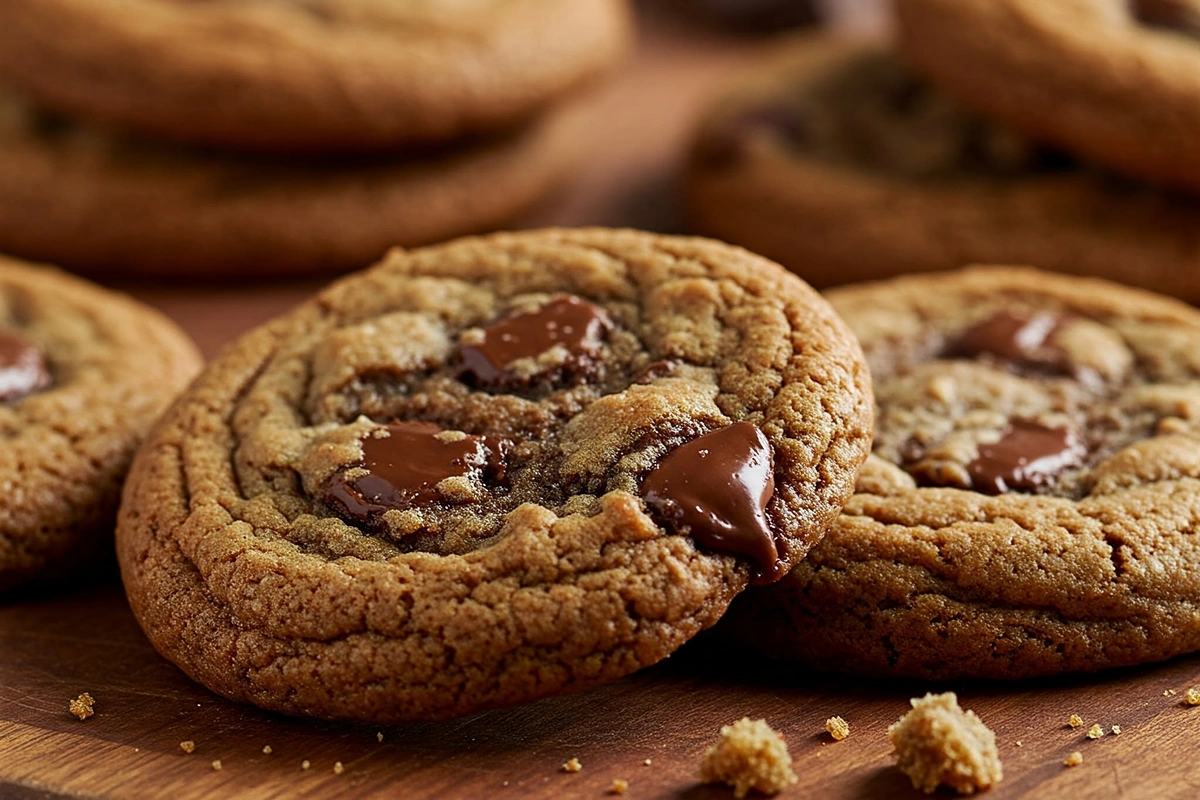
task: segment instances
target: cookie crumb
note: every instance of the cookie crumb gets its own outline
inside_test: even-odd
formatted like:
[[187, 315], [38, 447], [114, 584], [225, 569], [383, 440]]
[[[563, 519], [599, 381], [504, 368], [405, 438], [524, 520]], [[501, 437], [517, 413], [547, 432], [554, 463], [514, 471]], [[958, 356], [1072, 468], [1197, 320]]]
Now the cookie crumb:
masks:
[[1083, 754], [1079, 751], [1072, 751], [1063, 762], [1066, 767], [1074, 767], [1083, 763]]
[[706, 751], [701, 764], [700, 778], [705, 783], [723, 782], [733, 786], [735, 798], [744, 798], [751, 789], [771, 796], [799, 781], [792, 769], [792, 760], [784, 739], [762, 719], [754, 720], [744, 717], [731, 725], [720, 728], [720, 740]]
[[1024, 743], [1020, 740], [1018, 740], [1014, 743], [1016, 747], [1022, 747]]
[[564, 772], [573, 773], [579, 772], [582, 768], [582, 764], [579, 759], [573, 757], [562, 765], [560, 769]]
[[1077, 714], [1071, 714], [1066, 726], [1073, 728], [1079, 728], [1084, 724], [1084, 720]]
[[1177, 693], [1175, 689], [1167, 689], [1162, 692], [1164, 697], [1168, 697], [1175, 696]]
[[189, 754], [193, 753], [195, 749], [195, 745], [194, 741], [188, 740], [179, 742], [179, 747], [184, 753]]
[[95, 700], [88, 692], [84, 692], [75, 699], [69, 702], [69, 712], [82, 721], [94, 715], [94, 710]]
[[271, 745], [265, 745], [262, 749], [262, 754], [270, 755], [273, 751]]
[[835, 716], [828, 718], [825, 724], [825, 729], [836, 742], [844, 739], [850, 734], [850, 728], [847, 722], [839, 716]]
[[613, 783], [608, 792], [609, 794], [618, 795], [623, 795], [627, 792], [629, 784], [626, 780], [620, 779], [614, 779]]
[[341, 761], [337, 761], [333, 766], [333, 770], [334, 774], [339, 775], [344, 773], [345, 769]]
[[311, 765], [309, 760], [306, 759], [301, 762], [301, 770], [309, 770]]
[[1088, 739], [1092, 739], [1093, 740], [1101, 738], [1105, 733], [1104, 729], [1098, 724], [1093, 724], [1088, 731], [1086, 735]]
[[645, 766], [651, 766], [652, 764], [652, 759], [650, 758], [646, 758], [643, 762], [644, 767]]
[[894, 748], [899, 768], [910, 778], [915, 788], [931, 793], [943, 784], [965, 795], [988, 789], [1002, 780], [1003, 774], [994, 734], [972, 710], [961, 710], [953, 691], [939, 695], [930, 694], [910, 700], [913, 709], [888, 728], [888, 735]]
[[222, 771], [222, 762], [219, 760], [214, 760], [211, 764], [212, 769], [215, 771]]
[[1187, 705], [1193, 706], [1200, 705], [1200, 689], [1195, 688], [1194, 687], [1188, 689], [1185, 694], [1184, 700]]
[[1120, 735], [1122, 732], [1121, 726], [1114, 724], [1111, 729], [1112, 735]]
[[378, 742], [382, 743], [382, 742], [384, 738], [384, 734], [381, 732], [377, 732], [376, 737]]

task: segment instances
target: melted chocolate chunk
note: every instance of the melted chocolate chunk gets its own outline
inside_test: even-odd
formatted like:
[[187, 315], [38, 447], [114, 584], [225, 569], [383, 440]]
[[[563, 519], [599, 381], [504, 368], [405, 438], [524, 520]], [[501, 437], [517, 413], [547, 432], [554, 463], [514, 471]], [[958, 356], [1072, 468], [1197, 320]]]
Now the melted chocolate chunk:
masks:
[[9, 331], [0, 332], [0, 402], [8, 402], [50, 386], [51, 378], [43, 351], [35, 344], [19, 334]]
[[1130, 0], [1131, 11], [1136, 19], [1147, 25], [1174, 30], [1195, 37], [1200, 37], [1200, 4], [1193, 0]]
[[974, 489], [989, 494], [999, 494], [1011, 491], [1035, 492], [1048, 486], [1065, 470], [1082, 462], [1083, 449], [1070, 428], [1051, 428], [1029, 420], [1014, 419], [997, 443], [979, 446], [977, 457], [966, 466]]
[[327, 487], [325, 500], [354, 522], [373, 523], [386, 511], [433, 503], [443, 499], [436, 486], [447, 478], [491, 475], [503, 477], [504, 448], [486, 437], [466, 435], [456, 441], [440, 435], [445, 432], [437, 425], [425, 422], [400, 422], [387, 425], [388, 437], [367, 436], [362, 442], [364, 460], [359, 466], [367, 472], [354, 477], [346, 469], [334, 475]]
[[769, 138], [785, 144], [796, 145], [803, 144], [807, 137], [807, 129], [803, 112], [800, 108], [780, 102], [748, 109], [731, 117], [710, 130], [699, 143], [696, 153], [700, 163], [713, 168], [722, 168], [736, 165], [746, 154], [751, 141], [761, 138]]
[[1044, 344], [1061, 322], [1058, 316], [1047, 313], [1037, 313], [1029, 315], [1018, 315], [1006, 311], [998, 313], [967, 330], [950, 348], [952, 355], [964, 357], [977, 357], [985, 354], [1016, 362], [1025, 361]]
[[702, 547], [748, 555], [757, 565], [756, 582], [771, 582], [784, 576], [787, 567], [780, 562], [775, 538], [766, 515], [766, 508], [774, 492], [773, 449], [759, 428], [751, 423], [741, 422], [713, 431], [672, 450], [646, 478], [641, 492], [648, 506], [675, 532], [693, 537]]
[[659, 378], [669, 376], [677, 366], [678, 362], [668, 359], [653, 362], [644, 367], [634, 379], [634, 384], [645, 385], [651, 383]]
[[[481, 387], [493, 389], [512, 389], [544, 384], [554, 385], [585, 380], [594, 376], [597, 366], [595, 359], [604, 336], [612, 326], [605, 312], [600, 308], [577, 297], [565, 296], [556, 298], [533, 312], [520, 314], [497, 321], [483, 329], [482, 341], [462, 345], [460, 349], [464, 377]], [[558, 346], [566, 349], [565, 361], [534, 376], [519, 376], [510, 367], [519, 360], [535, 358]]]

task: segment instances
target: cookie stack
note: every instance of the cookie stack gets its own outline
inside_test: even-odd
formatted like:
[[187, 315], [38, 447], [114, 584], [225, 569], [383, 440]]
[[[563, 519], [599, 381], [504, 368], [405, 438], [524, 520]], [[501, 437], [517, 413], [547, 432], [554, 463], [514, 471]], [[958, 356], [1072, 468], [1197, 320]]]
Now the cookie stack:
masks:
[[1167, 0], [1116, 5], [1098, 0], [1047, 3], [1035, 0], [898, 0], [899, 51], [811, 36], [784, 42], [732, 88], [705, 119], [690, 159], [688, 182], [692, 216], [701, 229], [775, 258], [816, 284], [829, 285], [909, 273], [952, 269], [967, 263], [1025, 263], [1072, 274], [1105, 277], [1195, 301], [1200, 300], [1200, 168], [1192, 145], [1200, 114], [1200, 45], [1195, 41], [1196, 17], [1183, 4]]
[[629, 22], [624, 0], [526, 0], [402, 3], [385, 0], [316, 0], [196, 3], [154, 0], [42, 0], [0, 5], [0, 146], [0, 250], [98, 273], [154, 276], [287, 275], [353, 268], [379, 257], [388, 246], [420, 244], [494, 226], [534, 202], [564, 176], [576, 153], [575, 120], [563, 102], [578, 86], [615, 61], [629, 42]]

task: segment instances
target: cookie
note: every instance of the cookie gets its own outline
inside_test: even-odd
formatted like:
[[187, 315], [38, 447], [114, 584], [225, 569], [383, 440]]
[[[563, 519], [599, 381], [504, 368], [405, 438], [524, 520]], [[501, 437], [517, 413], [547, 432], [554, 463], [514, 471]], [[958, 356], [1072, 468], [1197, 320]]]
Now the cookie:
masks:
[[524, 121], [615, 61], [629, 45], [630, 20], [624, 0], [430, 0], [398, 3], [388, 0], [207, 0], [47, 0], [35, 3], [7, 3], [0, 7], [0, 78], [46, 106], [180, 142], [271, 150], [366, 150], [492, 131]]
[[553, 230], [468, 239], [413, 252], [395, 251], [376, 267], [335, 284], [305, 305], [242, 338], [211, 364], [141, 449], [126, 487], [118, 529], [118, 554], [132, 608], [154, 646], [198, 681], [224, 696], [287, 713], [385, 722], [450, 717], [599, 685], [661, 660], [719, 616], [749, 582], [774, 580], [805, 554], [840, 508], [869, 449], [872, 403], [860, 351], [848, 330], [815, 292], [770, 261], [720, 243], [631, 232]]
[[837, 289], [827, 296], [859, 337], [871, 367], [877, 403], [874, 451], [843, 514], [818, 546], [778, 586], [752, 594], [730, 611], [726, 632], [760, 651], [822, 669], [923, 679], [1018, 678], [1153, 662], [1200, 648], [1200, 618], [1194, 604], [1200, 593], [1200, 311], [1172, 300], [1103, 282], [998, 266]]
[[540, 199], [567, 175], [580, 153], [581, 108], [566, 108], [514, 132], [465, 147], [418, 152], [405, 156], [335, 157], [296, 159], [239, 156], [151, 143], [47, 113], [10, 94], [0, 94], [0, 144], [6, 156], [0, 162], [0, 249], [26, 257], [49, 260], [88, 274], [159, 277], [288, 276], [355, 269], [380, 257], [392, 245], [414, 246], [494, 228]]
[[136, 301], [50, 269], [0, 257], [0, 425], [5, 441], [0, 460], [0, 592], [35, 581], [62, 577], [88, 564], [111, 548], [111, 534], [123, 481], [136, 448], [153, 421], [199, 369], [201, 360], [192, 343], [167, 319]]
[[1040, 147], [963, 109], [882, 47], [811, 37], [788, 40], [730, 89], [704, 121], [689, 160], [687, 184], [691, 216], [697, 229], [776, 259], [812, 283], [823, 286], [917, 272], [943, 271], [978, 262], [1030, 263], [1054, 271], [1105, 277], [1193, 300], [1200, 300], [1200, 202], [1141, 186]]
[[1200, 158], [1193, 144], [1200, 121], [1200, 14], [1191, 0], [1055, 0], [897, 0], [896, 7], [902, 49], [919, 66], [966, 103], [1021, 130], [1130, 175], [1200, 190]]

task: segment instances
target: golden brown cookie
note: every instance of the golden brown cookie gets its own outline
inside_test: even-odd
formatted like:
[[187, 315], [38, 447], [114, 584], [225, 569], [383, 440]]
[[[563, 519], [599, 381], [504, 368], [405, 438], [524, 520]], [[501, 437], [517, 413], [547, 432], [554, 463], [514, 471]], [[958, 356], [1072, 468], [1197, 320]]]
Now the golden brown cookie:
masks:
[[494, 130], [523, 121], [614, 61], [628, 45], [630, 24], [623, 0], [253, 0], [42, 0], [0, 3], [0, 76], [8, 83], [47, 106], [181, 142], [278, 150], [362, 150]]
[[787, 42], [737, 82], [704, 121], [690, 160], [688, 183], [690, 212], [698, 229], [774, 258], [818, 286], [918, 272], [947, 270], [978, 261], [1029, 263], [1057, 271], [1104, 277], [1200, 301], [1200, 202], [1137, 185], [1037, 146], [964, 110], [885, 49], [808, 36]]
[[816, 293], [780, 267], [745, 251], [715, 242], [607, 230], [550, 231], [467, 239], [414, 252], [394, 251], [379, 266], [335, 284], [293, 312], [247, 335], [215, 360], [142, 448], [126, 487], [118, 531], [118, 554], [132, 607], [154, 646], [197, 680], [222, 695], [288, 713], [383, 722], [448, 717], [599, 685], [662, 659], [717, 618], [748, 582], [773, 580], [802, 558], [840, 508], [869, 449], [872, 404], [860, 352], [849, 331]]
[[200, 359], [192, 343], [167, 319], [136, 301], [50, 269], [0, 257], [0, 427], [4, 440], [0, 461], [0, 591], [36, 580], [56, 578], [84, 566], [111, 547], [111, 536], [122, 484], [135, 449], [157, 416], [200, 368]]
[[857, 492], [822, 542], [781, 583], [740, 599], [722, 623], [726, 632], [762, 652], [827, 670], [921, 678], [1017, 678], [1152, 662], [1200, 648], [1200, 389], [1200, 312], [1175, 301], [1104, 282], [1003, 267], [906, 278], [836, 290], [828, 297], [859, 337], [871, 367], [877, 403], [875, 451], [859, 477]]
[[0, 248], [25, 257], [55, 261], [75, 270], [104, 275], [140, 275], [153, 277], [286, 276], [348, 270], [380, 257], [391, 245], [413, 246], [494, 228], [536, 202], [563, 179], [579, 156], [579, 108], [559, 110], [515, 131], [465, 146], [393, 156], [278, 158], [240, 156], [146, 142], [51, 114], [6, 93], [0, 95]]
[[1200, 189], [1200, 159], [1195, 146], [1195, 133], [1200, 127], [1200, 6], [1194, 0], [898, 0], [896, 4], [902, 50], [919, 66], [966, 103], [1033, 135], [1132, 175], [1192, 189]]

